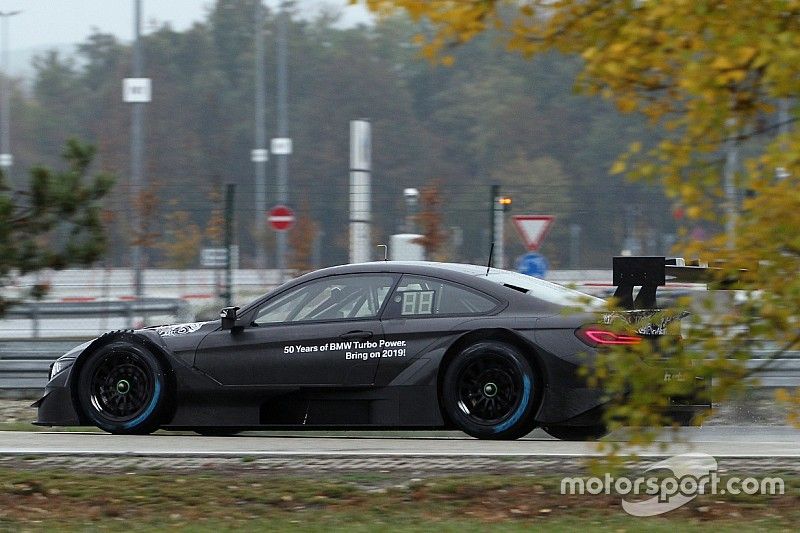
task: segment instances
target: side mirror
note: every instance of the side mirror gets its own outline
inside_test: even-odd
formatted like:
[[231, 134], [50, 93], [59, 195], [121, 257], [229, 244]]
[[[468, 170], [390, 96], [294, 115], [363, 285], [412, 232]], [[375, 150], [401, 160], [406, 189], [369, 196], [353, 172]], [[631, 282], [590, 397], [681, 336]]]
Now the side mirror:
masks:
[[221, 310], [220, 315], [221, 320], [222, 330], [230, 330], [234, 329], [236, 323], [237, 313], [239, 307], [226, 307]]

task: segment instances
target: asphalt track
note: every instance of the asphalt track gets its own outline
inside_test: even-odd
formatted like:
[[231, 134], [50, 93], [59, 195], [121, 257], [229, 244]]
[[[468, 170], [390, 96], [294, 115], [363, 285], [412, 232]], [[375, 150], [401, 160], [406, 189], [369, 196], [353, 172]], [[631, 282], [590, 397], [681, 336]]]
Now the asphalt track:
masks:
[[[423, 433], [393, 433], [382, 436], [376, 433], [338, 433], [334, 436], [314, 435], [293, 432], [253, 432], [231, 437], [206, 437], [183, 434], [175, 435], [163, 432], [147, 436], [122, 436], [99, 433], [55, 432], [0, 432], [0, 455], [85, 456], [126, 455], [171, 457], [256, 457], [279, 456], [310, 457], [368, 457], [372, 456], [409, 457], [432, 456], [484, 457], [501, 456], [534, 457], [588, 457], [600, 454], [595, 443], [557, 441], [537, 430], [524, 439], [516, 441], [485, 441], [473, 439], [456, 432], [432, 435]], [[682, 428], [675, 432], [666, 429], [655, 445], [636, 452], [642, 457], [657, 457], [689, 452], [702, 452], [718, 457], [751, 457], [800, 458], [800, 430], [781, 426], [708, 426], [700, 428]], [[603, 440], [607, 442], [620, 441], [619, 435], [612, 434]], [[671, 443], [668, 450], [663, 449], [663, 443]]]

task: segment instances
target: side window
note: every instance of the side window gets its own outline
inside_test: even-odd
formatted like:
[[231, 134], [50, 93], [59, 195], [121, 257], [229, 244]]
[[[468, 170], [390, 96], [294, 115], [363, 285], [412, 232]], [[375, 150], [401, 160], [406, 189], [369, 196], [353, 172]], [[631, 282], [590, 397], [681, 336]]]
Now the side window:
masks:
[[393, 294], [388, 315], [395, 317], [417, 317], [439, 315], [456, 315], [485, 314], [497, 307], [498, 302], [488, 296], [460, 285], [442, 280], [417, 276], [404, 276]]
[[394, 283], [395, 278], [387, 275], [342, 275], [309, 282], [269, 301], [257, 312], [254, 321], [254, 325], [329, 320], [343, 320], [376, 317]]

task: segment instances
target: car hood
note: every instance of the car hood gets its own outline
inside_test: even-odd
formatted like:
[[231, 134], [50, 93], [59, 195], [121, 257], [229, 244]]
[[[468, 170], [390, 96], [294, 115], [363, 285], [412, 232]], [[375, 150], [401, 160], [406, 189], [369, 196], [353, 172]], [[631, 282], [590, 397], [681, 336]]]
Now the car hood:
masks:
[[205, 334], [218, 328], [220, 325], [220, 320], [213, 320], [215, 321], [185, 323], [179, 324], [152, 326], [142, 329], [145, 331], [152, 331], [156, 333], [161, 337], [173, 337], [200, 333]]

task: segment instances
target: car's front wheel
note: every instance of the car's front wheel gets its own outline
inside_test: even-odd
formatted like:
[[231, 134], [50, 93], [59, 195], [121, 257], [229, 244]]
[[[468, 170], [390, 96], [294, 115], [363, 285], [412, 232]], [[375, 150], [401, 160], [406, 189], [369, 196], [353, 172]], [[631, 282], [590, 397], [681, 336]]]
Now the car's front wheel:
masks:
[[164, 370], [158, 359], [146, 348], [125, 342], [117, 341], [101, 347], [83, 363], [78, 377], [77, 394], [81, 408], [86, 417], [99, 428], [112, 433], [127, 434], [147, 434], [158, 428], [166, 401], [166, 382]]
[[473, 437], [485, 439], [517, 439], [529, 433], [535, 426], [534, 418], [537, 396], [535, 388], [537, 383], [533, 368], [524, 356], [512, 345], [495, 341], [482, 341], [468, 347], [456, 356], [445, 371], [442, 384], [442, 400], [445, 411], [458, 428]]

